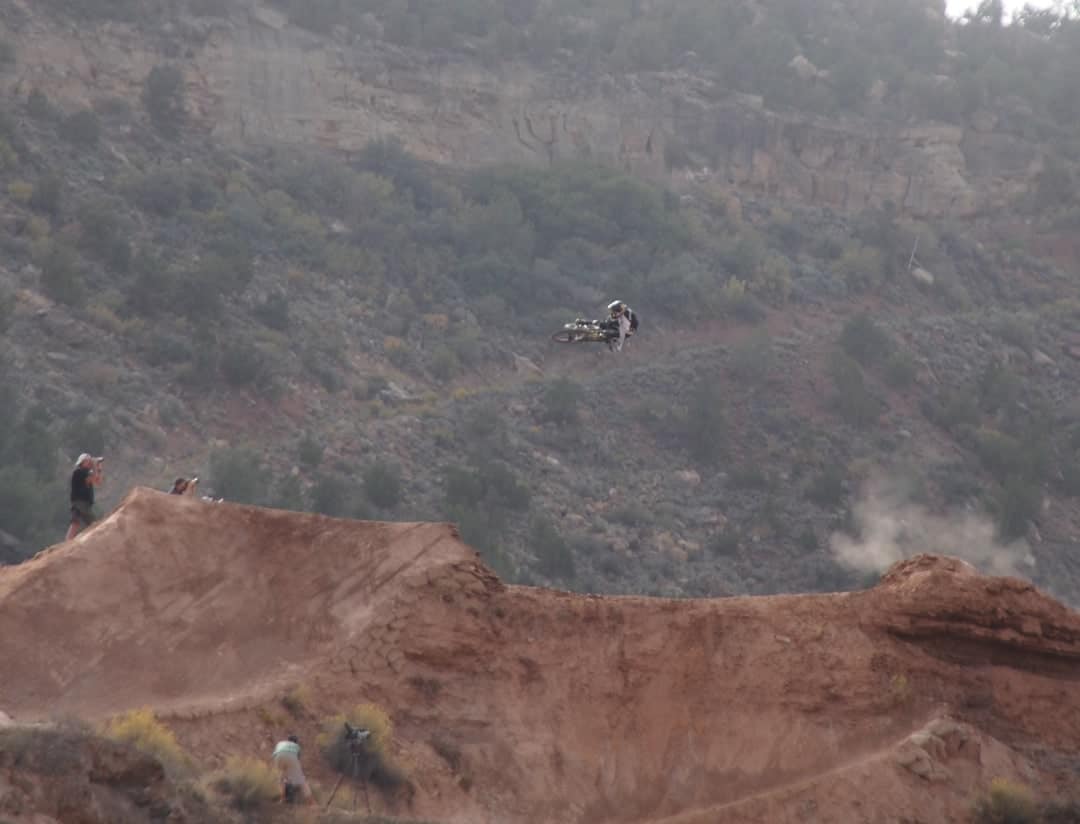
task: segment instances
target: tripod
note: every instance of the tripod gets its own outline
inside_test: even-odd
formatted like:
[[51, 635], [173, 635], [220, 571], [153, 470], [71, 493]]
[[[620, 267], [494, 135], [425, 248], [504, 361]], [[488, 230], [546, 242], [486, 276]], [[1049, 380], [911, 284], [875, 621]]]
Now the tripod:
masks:
[[367, 814], [371, 815], [371, 808], [368, 787], [368, 781], [372, 771], [370, 766], [363, 770], [364, 774], [361, 778], [362, 764], [365, 759], [366, 754], [363, 742], [371, 733], [366, 730], [354, 730], [346, 724], [346, 741], [349, 745], [350, 767], [348, 775], [343, 772], [339, 777], [325, 805], [325, 809], [329, 810], [330, 806], [342, 783], [346, 777], [351, 777], [353, 785], [353, 812], [357, 807], [357, 791], [359, 787], [363, 789]]

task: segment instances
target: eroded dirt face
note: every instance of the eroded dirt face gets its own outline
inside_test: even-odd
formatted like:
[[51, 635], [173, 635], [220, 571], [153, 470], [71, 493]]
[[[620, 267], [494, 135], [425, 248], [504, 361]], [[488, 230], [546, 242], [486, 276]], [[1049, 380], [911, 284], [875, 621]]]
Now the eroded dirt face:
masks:
[[[791, 821], [964, 820], [975, 792], [998, 775], [1037, 785], [1046, 778], [1026, 756], [1033, 749], [1070, 752], [1080, 738], [1075, 682], [1080, 673], [1080, 617], [1020, 580], [983, 578], [961, 562], [925, 556], [900, 563], [872, 590], [849, 594], [684, 601], [583, 596], [503, 585], [447, 525], [359, 523], [190, 500], [138, 489], [100, 526], [20, 567], [0, 569], [0, 657], [19, 664], [0, 671], [1, 708], [20, 720], [68, 712], [95, 718], [144, 704], [155, 707], [209, 766], [232, 753], [265, 755], [286, 726], [313, 743], [322, 717], [369, 700], [386, 708], [395, 722], [398, 756], [411, 772], [413, 791], [377, 801], [386, 811], [444, 820], [479, 822]], [[301, 682], [312, 696], [295, 718], [281, 715], [280, 697]], [[314, 754], [308, 770], [324, 780]]]

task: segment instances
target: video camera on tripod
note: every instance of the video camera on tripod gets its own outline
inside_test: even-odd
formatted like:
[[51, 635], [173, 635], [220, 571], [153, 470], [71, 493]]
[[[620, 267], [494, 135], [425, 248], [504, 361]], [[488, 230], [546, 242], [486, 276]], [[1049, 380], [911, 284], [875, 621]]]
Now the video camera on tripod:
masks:
[[348, 747], [350, 764], [347, 773], [343, 768], [326, 804], [328, 810], [344, 779], [350, 777], [353, 783], [353, 807], [355, 811], [358, 787], [363, 790], [365, 801], [369, 815], [371, 810], [367, 787], [367, 775], [362, 775], [361, 762], [366, 760], [368, 753], [364, 743], [371, 736], [371, 731], [365, 728], [352, 726], [345, 720], [343, 741]]
[[344, 740], [349, 743], [351, 750], [355, 752], [357, 748], [362, 746], [364, 741], [370, 737], [371, 733], [369, 729], [358, 727], [354, 727], [346, 721], [344, 724], [345, 731]]

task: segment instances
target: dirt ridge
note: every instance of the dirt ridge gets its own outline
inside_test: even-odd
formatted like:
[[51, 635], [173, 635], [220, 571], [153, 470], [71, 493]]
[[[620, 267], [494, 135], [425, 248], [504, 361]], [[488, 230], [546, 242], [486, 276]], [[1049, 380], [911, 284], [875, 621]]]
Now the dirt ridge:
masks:
[[[303, 682], [312, 692], [310, 707], [294, 722], [310, 739], [322, 717], [365, 700], [379, 703], [394, 717], [402, 758], [413, 766], [414, 792], [408, 814], [444, 821], [511, 822], [779, 821], [810, 804], [821, 820], [859, 821], [918, 812], [925, 820], [958, 821], [971, 795], [998, 773], [1038, 783], [1046, 777], [1018, 753], [1023, 746], [1066, 753], [1080, 740], [1080, 616], [1018, 579], [986, 578], [957, 560], [923, 555], [895, 566], [875, 589], [853, 593], [687, 600], [592, 596], [504, 585], [458, 537], [452, 525], [359, 522], [184, 499], [137, 488], [106, 520], [73, 542], [50, 549], [21, 567], [0, 569], [0, 656], [21, 665], [0, 670], [0, 707], [22, 721], [66, 711], [97, 718], [132, 706], [150, 705], [170, 718], [185, 745], [216, 759], [232, 753], [259, 754], [280, 731], [265, 719], [287, 689]], [[965, 745], [994, 756], [973, 760]]]

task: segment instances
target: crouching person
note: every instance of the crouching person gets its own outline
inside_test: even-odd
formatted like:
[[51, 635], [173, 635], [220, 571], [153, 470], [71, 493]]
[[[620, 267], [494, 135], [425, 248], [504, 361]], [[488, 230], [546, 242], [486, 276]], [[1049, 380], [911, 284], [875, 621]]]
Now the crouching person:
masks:
[[272, 755], [272, 760], [279, 774], [282, 789], [281, 802], [288, 804], [299, 804], [302, 798], [306, 799], [308, 803], [314, 805], [316, 802], [304, 775], [300, 763], [300, 748], [297, 736], [291, 734], [287, 739], [277, 743]]

